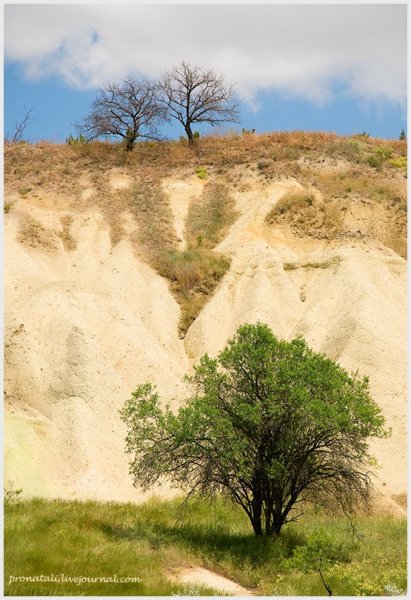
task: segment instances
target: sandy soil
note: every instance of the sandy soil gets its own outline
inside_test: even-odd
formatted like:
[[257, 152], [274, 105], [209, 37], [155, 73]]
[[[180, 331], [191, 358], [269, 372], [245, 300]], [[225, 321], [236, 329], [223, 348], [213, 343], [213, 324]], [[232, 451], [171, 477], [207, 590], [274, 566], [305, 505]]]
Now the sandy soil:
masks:
[[195, 586], [203, 586], [215, 589], [216, 591], [236, 596], [243, 597], [253, 596], [253, 593], [232, 581], [207, 569], [199, 567], [194, 567], [183, 570], [178, 574], [177, 578], [181, 583], [194, 585]]
[[[218, 249], [232, 257], [231, 268], [182, 341], [178, 335], [179, 308], [165, 280], [138, 258], [126, 238], [112, 248], [108, 223], [96, 209], [85, 213], [72, 212], [61, 202], [14, 199], [13, 209], [5, 218], [5, 381], [6, 401], [5, 424], [5, 479], [29, 494], [109, 500], [141, 499], [145, 495], [132, 487], [124, 447], [124, 429], [117, 412], [139, 382], [155, 382], [163, 399], [177, 404], [186, 392], [181, 378], [204, 352], [216, 355], [242, 322], [266, 321], [277, 335], [290, 339], [301, 333], [312, 347], [344, 365], [369, 376], [371, 389], [392, 428], [392, 436], [371, 446], [381, 465], [376, 479], [387, 504], [393, 495], [406, 493], [406, 261], [382, 244], [371, 239], [330, 242], [292, 236], [286, 225], [273, 228], [264, 223], [265, 215], [293, 183], [286, 182], [262, 186], [252, 183], [246, 192], [233, 191], [240, 216]], [[184, 221], [191, 199], [200, 195], [203, 183], [196, 177], [181, 180], [168, 178], [163, 185], [169, 196], [181, 249], [184, 245]], [[59, 235], [62, 215], [73, 217], [69, 232], [77, 242], [77, 248], [68, 251]], [[111, 184], [116, 190], [130, 183], [121, 172], [112, 175]], [[28, 214], [32, 218], [22, 238], [22, 222]], [[37, 222], [33, 240], [29, 233]]]

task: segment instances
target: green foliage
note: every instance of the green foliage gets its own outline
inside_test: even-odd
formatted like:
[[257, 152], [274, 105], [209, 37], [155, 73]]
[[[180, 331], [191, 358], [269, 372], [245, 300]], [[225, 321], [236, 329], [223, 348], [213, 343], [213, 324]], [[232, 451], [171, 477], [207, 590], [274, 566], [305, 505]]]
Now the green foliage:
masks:
[[84, 145], [87, 141], [85, 137], [81, 134], [78, 136], [74, 136], [71, 134], [70, 136], [66, 138], [66, 144], [73, 146], [75, 146]]
[[304, 500], [339, 506], [347, 513], [353, 511], [357, 502], [368, 500], [371, 489], [368, 467], [371, 459], [367, 451], [367, 441], [370, 436], [380, 437], [386, 435], [383, 416], [369, 395], [368, 380], [347, 372], [332, 361], [312, 351], [301, 338], [289, 342], [278, 340], [265, 324], [242, 326], [215, 360], [205, 355], [194, 369], [194, 375], [186, 378], [193, 388], [193, 395], [176, 413], [160, 407], [158, 395], [151, 384], [139, 385], [121, 411], [121, 418], [127, 424], [126, 451], [131, 455], [130, 470], [136, 485], [147, 489], [165, 479], [191, 493], [195, 490], [211, 495], [221, 492], [240, 505], [247, 514], [256, 535], [279, 534], [283, 524], [297, 520], [296, 505]]
[[332, 591], [329, 585], [324, 578], [324, 574], [328, 568], [336, 563], [346, 563], [348, 560], [348, 554], [347, 550], [342, 544], [335, 541], [331, 535], [320, 529], [310, 536], [305, 544], [297, 547], [294, 552], [291, 558], [285, 561], [285, 568], [289, 568], [294, 571], [299, 571], [303, 573], [318, 572], [322, 582], [329, 595], [332, 595]]
[[405, 141], [406, 139], [406, 134], [404, 129], [402, 129], [400, 134], [399, 139], [401, 141]]
[[384, 161], [383, 157], [378, 154], [374, 154], [367, 157], [367, 161], [369, 165], [370, 166], [374, 168], [379, 169], [382, 165]]
[[194, 170], [196, 174], [199, 179], [204, 180], [208, 178], [208, 172], [206, 167], [204, 166], [199, 166], [194, 169]]
[[407, 168], [407, 156], [399, 156], [395, 158], [393, 158], [388, 161], [390, 165], [396, 168]]
[[382, 160], [386, 160], [392, 157], [392, 148], [385, 146], [381, 146], [377, 148], [377, 155], [381, 156], [384, 159]]
[[385, 146], [380, 146], [376, 149], [375, 153], [367, 157], [367, 161], [370, 166], [374, 168], [379, 169], [386, 161], [392, 157], [392, 148]]

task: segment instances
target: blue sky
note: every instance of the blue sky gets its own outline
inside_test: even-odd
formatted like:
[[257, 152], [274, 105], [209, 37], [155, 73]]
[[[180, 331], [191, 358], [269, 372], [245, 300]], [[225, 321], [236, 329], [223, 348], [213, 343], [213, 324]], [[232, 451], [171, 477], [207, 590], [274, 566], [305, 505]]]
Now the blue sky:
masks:
[[[33, 119], [26, 129], [26, 137], [33, 141], [44, 139], [63, 141], [74, 129], [72, 123], [85, 115], [99, 85], [130, 75], [158, 78], [168, 68], [183, 58], [205, 67], [219, 70], [237, 90], [241, 100], [241, 124], [232, 127], [254, 128], [259, 132], [282, 130], [334, 131], [343, 135], [366, 131], [375, 137], [398, 138], [402, 128], [406, 128], [406, 7], [402, 5], [317, 5], [215, 6], [129, 5], [124, 11], [113, 5], [8, 5], [5, 10], [5, 135], [10, 134], [26, 108], [33, 107]], [[183, 133], [177, 124], [163, 128], [168, 136], [175, 137]]]

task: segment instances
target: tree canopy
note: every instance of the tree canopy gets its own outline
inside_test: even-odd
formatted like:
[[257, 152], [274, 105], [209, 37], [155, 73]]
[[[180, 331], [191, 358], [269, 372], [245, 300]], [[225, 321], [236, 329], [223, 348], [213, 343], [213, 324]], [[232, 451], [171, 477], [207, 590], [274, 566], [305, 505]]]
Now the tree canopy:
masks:
[[159, 123], [166, 118], [166, 113], [158, 98], [158, 86], [148, 80], [142, 79], [141, 80], [129, 78], [119, 83], [109, 83], [98, 90], [97, 96], [91, 106], [89, 114], [76, 126], [78, 130], [85, 138], [90, 140], [100, 137], [118, 136], [122, 138], [130, 151], [138, 138], [149, 139], [158, 139], [159, 135], [157, 127]]
[[151, 384], [140, 384], [121, 410], [121, 416], [127, 425], [126, 450], [131, 456], [130, 469], [135, 485], [147, 488], [166, 480], [190, 493], [196, 491], [206, 494], [224, 493], [241, 506], [248, 516], [256, 535], [278, 534], [285, 523], [295, 520], [302, 514], [298, 506], [304, 501], [337, 505], [347, 513], [353, 511], [359, 501], [368, 503], [372, 488], [369, 467], [368, 438], [386, 436], [383, 416], [370, 395], [367, 378], [348, 372], [328, 358], [311, 350], [303, 339], [297, 338], [289, 342], [277, 339], [266, 324], [242, 325], [216, 359], [204, 354], [191, 377], [186, 378], [191, 385], [192, 395], [177, 412], [161, 407], [158, 395]]
[[221, 123], [238, 121], [238, 104], [235, 100], [233, 87], [225, 85], [223, 76], [211, 70], [207, 71], [182, 61], [179, 65], [172, 68], [165, 74], [160, 84], [162, 92], [162, 100], [170, 117], [175, 119], [182, 124], [190, 144], [194, 143], [194, 134], [191, 126], [196, 123], [207, 123], [213, 126]]

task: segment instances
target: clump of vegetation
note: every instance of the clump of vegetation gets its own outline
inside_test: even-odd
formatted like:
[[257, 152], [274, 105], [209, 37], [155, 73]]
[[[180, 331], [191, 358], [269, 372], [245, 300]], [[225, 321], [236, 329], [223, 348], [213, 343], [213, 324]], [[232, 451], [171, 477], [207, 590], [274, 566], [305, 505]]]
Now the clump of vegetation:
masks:
[[171, 213], [166, 197], [159, 184], [151, 180], [149, 183], [141, 181], [129, 190], [124, 191], [123, 195], [130, 198], [129, 205], [139, 224], [139, 228], [133, 237], [139, 250], [143, 249], [144, 256], [160, 274], [170, 281], [172, 290], [181, 307], [180, 334], [183, 336], [229, 267], [230, 259], [212, 250], [222, 238], [229, 224], [234, 220], [235, 214], [233, 202], [224, 184], [207, 184], [201, 198], [190, 206], [186, 224], [187, 248], [184, 252], [177, 249]]
[[223, 239], [229, 225], [234, 221], [236, 214], [233, 200], [229, 194], [226, 186], [221, 183], [208, 183], [201, 197], [190, 205], [186, 221], [186, 227], [187, 249], [181, 252], [174, 251], [166, 254], [162, 273], [171, 280], [173, 289], [180, 304], [182, 311], [180, 323], [180, 335], [184, 335], [231, 264], [228, 258], [214, 251], [215, 246]]
[[369, 467], [372, 458], [368, 453], [369, 437], [385, 437], [384, 419], [379, 408], [370, 396], [367, 378], [362, 378], [356, 373], [348, 373], [334, 362], [312, 351], [301, 338], [289, 342], [278, 340], [266, 324], [242, 325], [215, 360], [204, 355], [188, 380], [194, 392], [176, 414], [168, 408], [161, 409], [158, 395], [150, 383], [139, 385], [119, 414], [127, 426], [126, 452], [130, 454], [130, 470], [134, 484], [148, 490], [154, 485], [167, 481], [191, 495], [195, 490], [206, 495], [225, 494], [244, 510], [256, 536], [278, 536], [285, 524], [299, 520], [303, 513], [298, 509], [303, 501], [353, 514], [359, 505], [368, 505], [372, 490]]
[[399, 157], [392, 159], [388, 160], [389, 164], [395, 168], [403, 168], [407, 169], [407, 156], [399, 156]]
[[273, 160], [271, 159], [262, 159], [258, 161], [257, 166], [257, 167], [259, 171], [264, 171], [271, 167], [273, 164]]
[[16, 502], [20, 500], [21, 499], [21, 495], [23, 491], [21, 488], [17, 489], [15, 489], [12, 485], [8, 485], [10, 486], [4, 490], [4, 505], [6, 506]]
[[78, 136], [73, 136], [71, 133], [66, 139], [66, 144], [74, 146], [77, 145], [81, 145], [86, 143], [87, 141], [85, 137], [81, 134]]
[[[298, 523], [290, 523], [278, 539], [257, 538], [250, 533], [247, 516], [239, 507], [220, 497], [211, 502], [194, 495], [188, 503], [182, 504], [182, 498], [161, 501], [153, 498], [142, 504], [129, 504], [34, 499], [14, 502], [5, 506], [5, 594], [12, 596], [105, 596], [155, 596], [188, 595], [191, 587], [178, 582], [175, 573], [189, 564], [214, 570], [261, 596], [320, 596], [326, 593], [318, 571], [318, 559], [322, 549], [332, 551], [320, 570], [334, 595], [345, 596], [374, 595], [402, 595], [407, 587], [407, 521], [403, 519], [376, 514], [358, 517], [351, 529], [345, 518], [304, 507], [305, 514]], [[45, 575], [62, 573], [73, 577], [86, 574], [91, 577], [139, 577], [140, 583], [91, 583], [79, 585], [74, 582], [58, 583], [19, 581], [10, 581], [10, 575], [32, 576], [40, 573]], [[215, 595], [216, 591], [198, 586], [196, 595]], [[320, 546], [315, 542], [320, 538], [326, 538]]]
[[294, 212], [299, 210], [304, 207], [313, 206], [315, 202], [315, 196], [313, 190], [301, 189], [297, 188], [289, 191], [283, 196], [279, 200], [268, 214], [266, 217], [266, 222], [272, 224], [277, 217], [290, 211]]
[[234, 201], [230, 194], [226, 185], [220, 182], [214, 182], [208, 184], [205, 188], [202, 196], [190, 205], [186, 223], [186, 234], [190, 248], [204, 248], [213, 249], [224, 237], [228, 228], [234, 221], [237, 215], [235, 210]]
[[182, 338], [223, 276], [227, 272], [230, 262], [228, 258], [211, 250], [197, 247], [181, 251], [172, 251], [163, 254], [160, 272], [171, 281], [171, 287], [181, 307], [182, 312], [179, 325], [180, 334]]
[[123, 191], [118, 195], [126, 199], [126, 204], [135, 217], [138, 224], [138, 230], [132, 237], [138, 250], [143, 252], [144, 257], [159, 271], [163, 273], [163, 262], [168, 253], [176, 250], [176, 242], [173, 227], [173, 217], [165, 194], [158, 181], [142, 179], [128, 190]]
[[20, 194], [22, 198], [26, 198], [28, 193], [33, 190], [31, 189], [33, 188], [26, 186], [19, 189], [19, 194]]
[[45, 227], [35, 218], [28, 214], [25, 214], [20, 217], [20, 225], [18, 235], [18, 239], [21, 243], [33, 248], [38, 248], [54, 250], [57, 248], [55, 232]]
[[286, 271], [295, 270], [300, 268], [307, 269], [326, 269], [331, 266], [338, 265], [341, 261], [341, 257], [335, 256], [325, 261], [315, 262], [309, 261], [311, 262], [301, 263], [297, 262], [289, 263], [288, 262], [283, 264], [283, 269]]
[[199, 179], [204, 180], [208, 178], [208, 171], [206, 167], [204, 166], [199, 166], [194, 169], [194, 170], [196, 174]]

